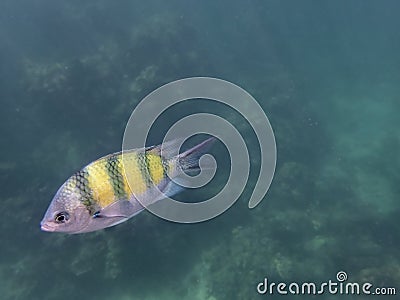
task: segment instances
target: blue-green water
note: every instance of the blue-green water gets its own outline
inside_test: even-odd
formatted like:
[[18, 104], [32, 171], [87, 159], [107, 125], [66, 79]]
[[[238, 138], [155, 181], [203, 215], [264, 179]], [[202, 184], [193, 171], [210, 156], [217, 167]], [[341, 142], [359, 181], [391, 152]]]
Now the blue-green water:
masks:
[[[205, 299], [209, 300], [281, 298], [294, 299], [362, 299], [367, 296], [319, 295], [258, 295], [256, 287], [265, 277], [274, 282], [323, 282], [336, 279], [337, 272], [345, 270], [351, 282], [370, 282], [378, 287], [397, 287], [397, 296], [370, 296], [369, 299], [396, 299], [400, 291], [399, 222], [400, 116], [400, 25], [398, 1], [108, 1], [19, 1], [3, 0], [0, 4], [0, 138], [0, 195], [2, 211], [0, 241], [0, 299]], [[253, 158], [251, 180], [239, 201], [224, 214], [208, 222], [186, 225], [164, 221], [146, 212], [116, 227], [94, 233], [71, 236], [40, 232], [39, 223], [56, 190], [68, 176], [99, 156], [120, 150], [124, 127], [134, 106], [151, 91], [165, 83], [190, 76], [212, 76], [231, 81], [250, 92], [265, 110], [275, 131], [278, 153], [276, 175], [267, 196], [256, 209], [248, 210], [247, 202], [255, 183], [258, 157], [254, 134], [234, 112], [202, 102], [198, 107], [187, 106], [187, 111], [194, 109], [219, 112], [241, 129]], [[174, 122], [186, 110], [182, 109], [165, 117], [164, 123]], [[185, 191], [180, 197], [192, 198], [192, 191]]]

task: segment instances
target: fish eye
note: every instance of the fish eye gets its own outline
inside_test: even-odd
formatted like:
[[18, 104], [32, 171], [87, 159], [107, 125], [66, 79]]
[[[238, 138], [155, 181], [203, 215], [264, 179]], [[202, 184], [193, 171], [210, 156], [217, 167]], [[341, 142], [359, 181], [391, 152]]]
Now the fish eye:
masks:
[[64, 223], [69, 220], [69, 214], [66, 212], [60, 212], [55, 215], [54, 219], [56, 223]]

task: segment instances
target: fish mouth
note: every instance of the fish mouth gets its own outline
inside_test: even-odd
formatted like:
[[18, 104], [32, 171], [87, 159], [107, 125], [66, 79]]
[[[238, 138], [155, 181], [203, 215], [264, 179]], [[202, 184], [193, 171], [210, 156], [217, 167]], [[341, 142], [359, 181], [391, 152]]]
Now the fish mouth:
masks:
[[41, 225], [41, 230], [43, 231], [50, 232], [54, 232], [56, 228], [49, 225], [50, 224], [44, 223], [39, 224]]

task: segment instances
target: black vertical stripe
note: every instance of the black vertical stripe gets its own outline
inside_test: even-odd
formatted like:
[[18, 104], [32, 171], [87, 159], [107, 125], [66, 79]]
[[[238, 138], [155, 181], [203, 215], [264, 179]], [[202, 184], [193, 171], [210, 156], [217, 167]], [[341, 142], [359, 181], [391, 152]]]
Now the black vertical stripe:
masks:
[[149, 163], [145, 152], [138, 152], [137, 154], [138, 164], [142, 177], [147, 187], [151, 187], [154, 185], [152, 179], [151, 181], [151, 177], [149, 169]]
[[81, 202], [86, 206], [88, 210], [92, 213], [97, 209], [93, 198], [93, 194], [88, 182], [89, 173], [88, 173], [86, 169], [82, 169], [76, 173], [71, 178], [75, 186], [79, 191], [81, 196]]
[[163, 172], [163, 177], [166, 178], [168, 177], [169, 167], [168, 162], [169, 161], [165, 158], [160, 154], [161, 162], [162, 162]]
[[122, 198], [128, 199], [128, 195], [126, 194], [123, 177], [121, 165], [120, 156], [118, 155], [111, 155], [109, 158], [108, 156], [105, 166], [107, 172], [109, 176], [109, 181], [114, 191], [114, 196], [118, 199], [124, 199]]

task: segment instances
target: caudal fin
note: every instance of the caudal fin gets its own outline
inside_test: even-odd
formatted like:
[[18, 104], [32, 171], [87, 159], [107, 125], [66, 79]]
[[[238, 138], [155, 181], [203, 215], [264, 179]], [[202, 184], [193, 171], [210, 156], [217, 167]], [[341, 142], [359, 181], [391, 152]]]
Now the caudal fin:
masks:
[[199, 144], [191, 148], [180, 154], [179, 154], [178, 158], [179, 164], [182, 169], [186, 171], [194, 171], [199, 170], [199, 161], [201, 157], [202, 156], [207, 153], [212, 146], [216, 140], [216, 138], [212, 137], [207, 139]]

